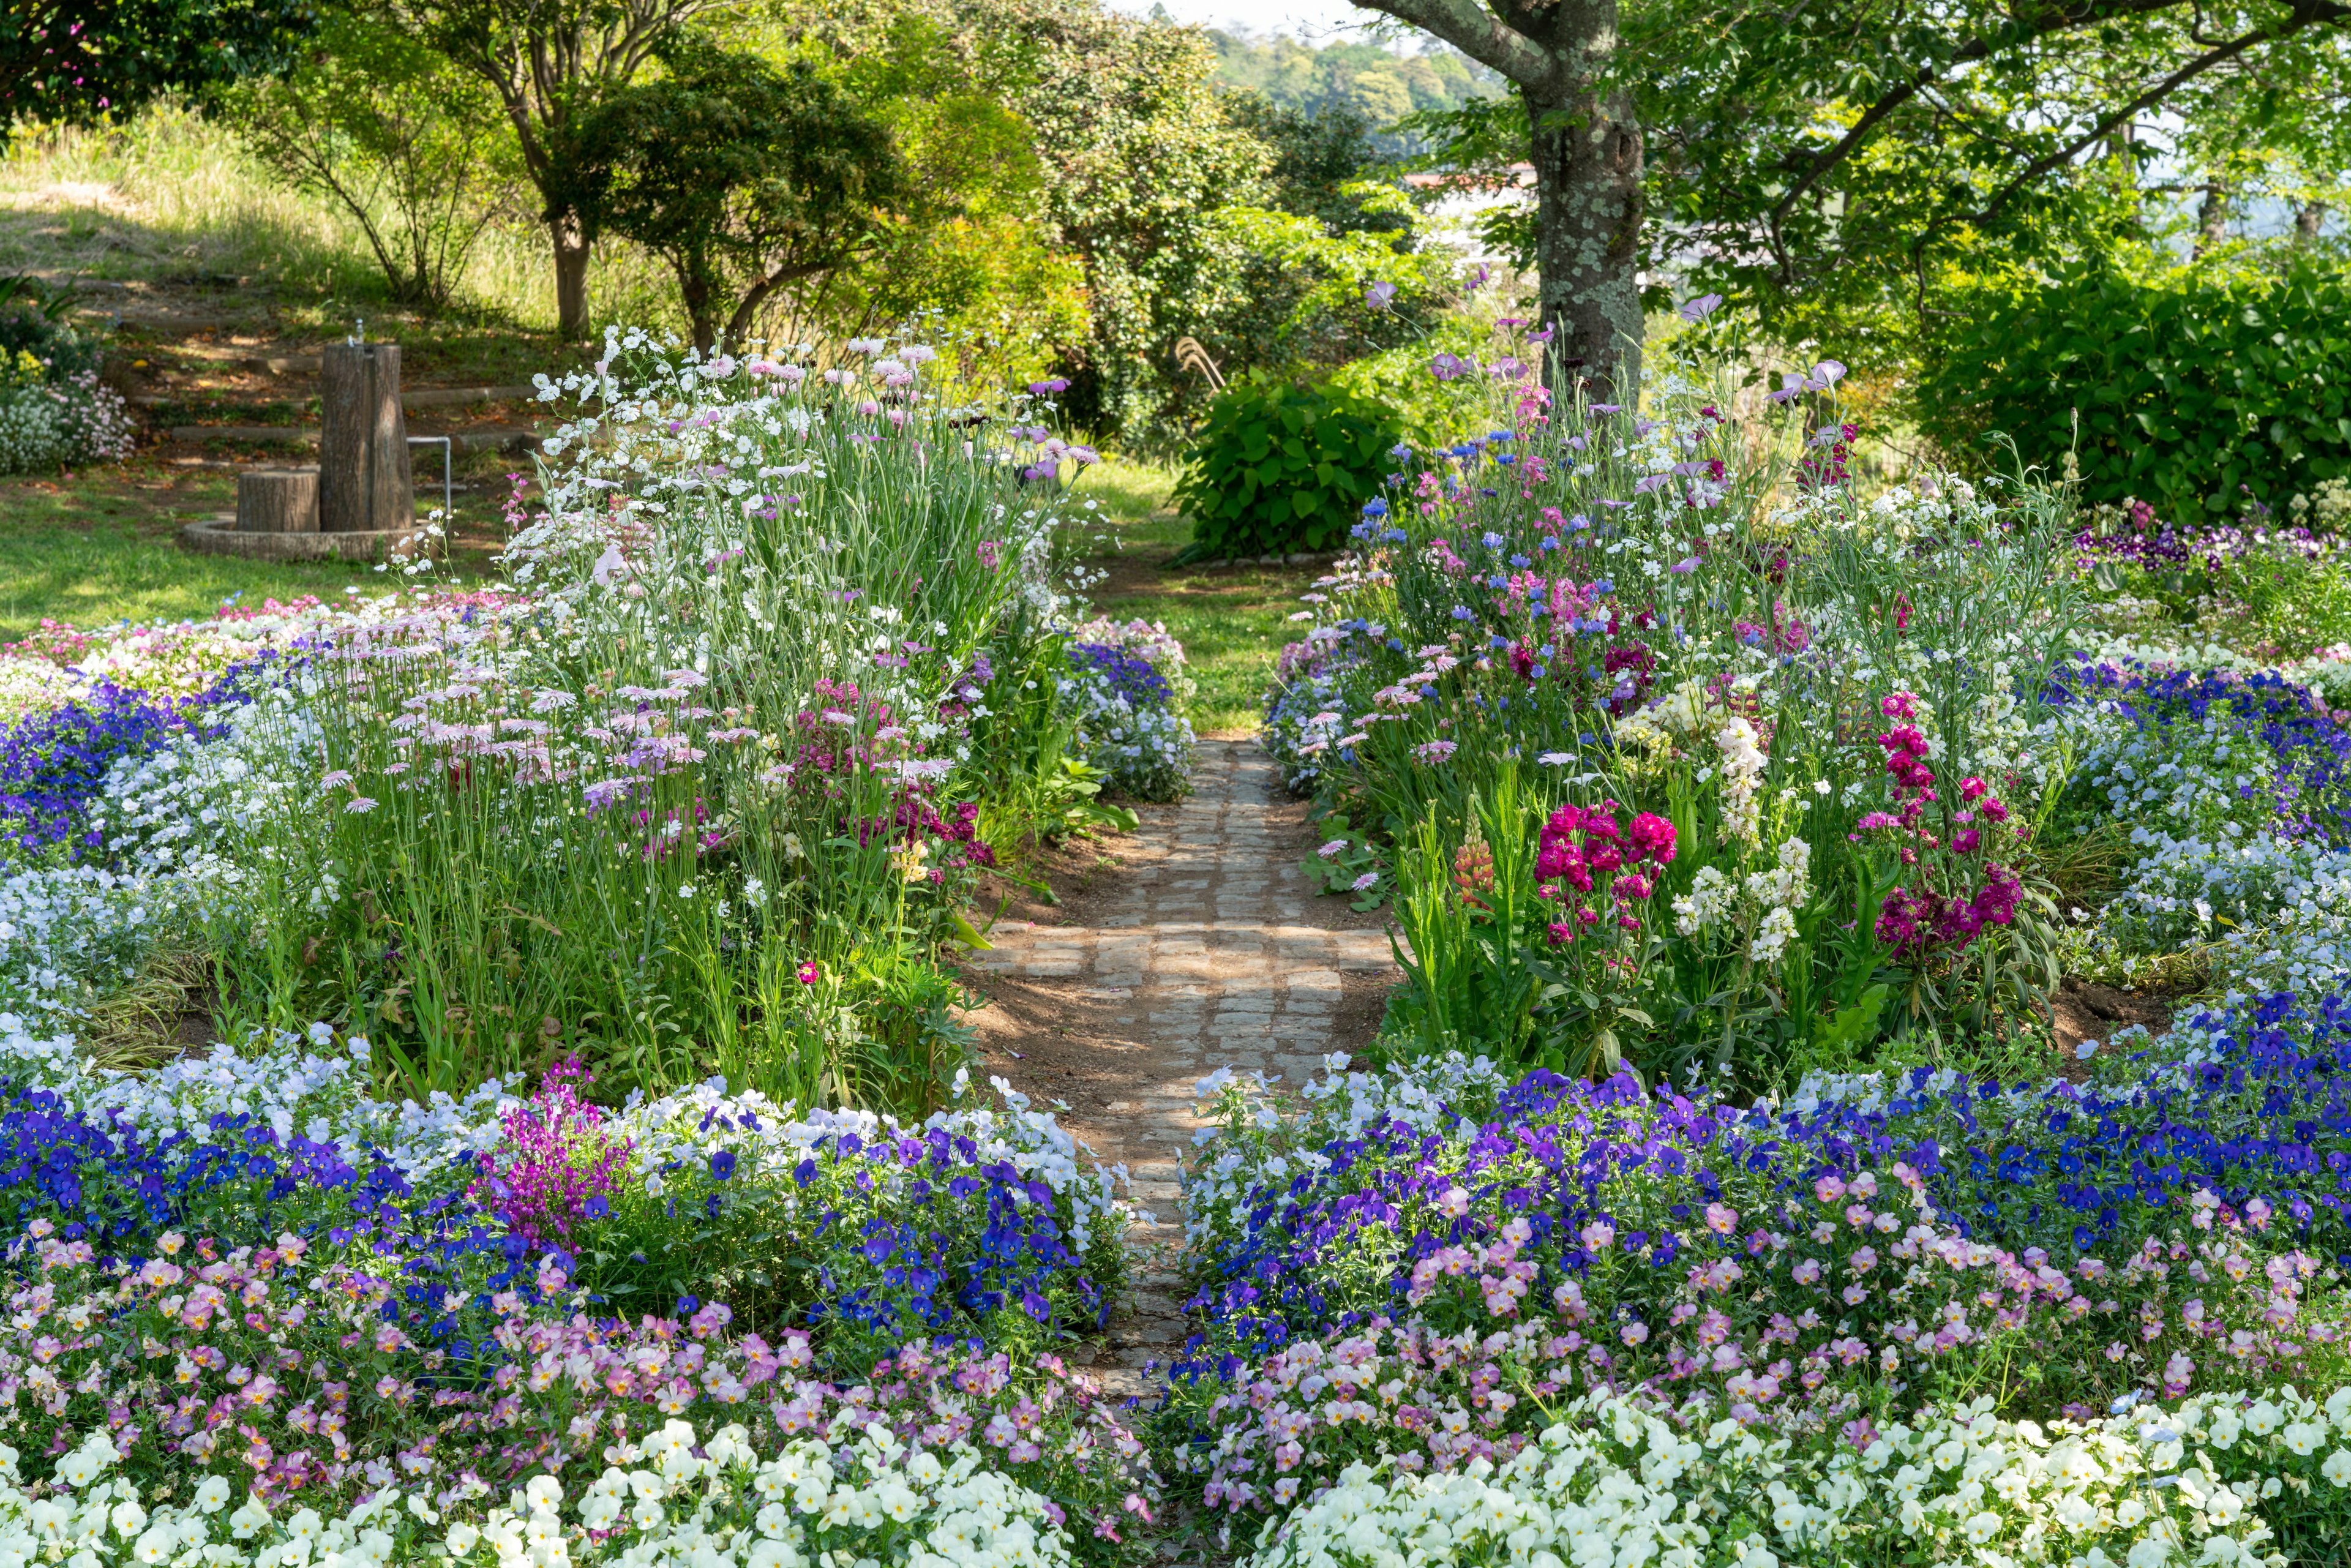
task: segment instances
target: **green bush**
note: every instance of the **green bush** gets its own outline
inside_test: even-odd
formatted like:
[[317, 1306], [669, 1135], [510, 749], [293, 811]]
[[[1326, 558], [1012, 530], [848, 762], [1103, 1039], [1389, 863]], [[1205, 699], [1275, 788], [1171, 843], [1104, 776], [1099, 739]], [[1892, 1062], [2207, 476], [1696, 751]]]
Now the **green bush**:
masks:
[[1214, 401], [1174, 496], [1181, 510], [1193, 523], [1193, 538], [1184, 559], [1218, 559], [1335, 549], [1343, 543], [1364, 502], [1375, 494], [1390, 461], [1386, 453], [1403, 439], [1399, 417], [1384, 403], [1322, 383], [1301, 385], [1270, 377], [1252, 377], [1228, 385]]
[[2252, 501], [2282, 512], [2293, 496], [2351, 470], [2351, 328], [2346, 325], [2347, 281], [2340, 263], [2298, 258], [2286, 271], [2175, 275], [2157, 281], [2135, 280], [2106, 268], [2084, 269], [2022, 295], [1984, 289], [1959, 304], [1957, 327], [1928, 358], [1918, 388], [1922, 427], [1950, 452], [1975, 451], [1993, 431], [2011, 436], [2023, 458], [2061, 475], [2079, 410], [2079, 467], [2084, 500], [2117, 503], [2135, 496], [2173, 520], [2192, 521], [2228, 514]]

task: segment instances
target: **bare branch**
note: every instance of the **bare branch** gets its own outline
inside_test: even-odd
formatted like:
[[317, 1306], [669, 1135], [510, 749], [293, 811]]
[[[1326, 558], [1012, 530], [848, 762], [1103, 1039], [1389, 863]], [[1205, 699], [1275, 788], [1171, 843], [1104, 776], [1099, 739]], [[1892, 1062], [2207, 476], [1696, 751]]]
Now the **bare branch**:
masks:
[[1350, 0], [1358, 8], [1376, 11], [1423, 29], [1521, 87], [1541, 87], [1550, 82], [1558, 65], [1552, 54], [1499, 19], [1474, 0]]

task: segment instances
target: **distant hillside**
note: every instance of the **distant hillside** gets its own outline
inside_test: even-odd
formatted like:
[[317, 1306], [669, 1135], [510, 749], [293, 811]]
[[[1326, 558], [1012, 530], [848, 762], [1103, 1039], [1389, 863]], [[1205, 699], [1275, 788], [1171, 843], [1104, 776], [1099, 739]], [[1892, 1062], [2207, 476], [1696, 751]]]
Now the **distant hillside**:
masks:
[[1219, 56], [1219, 79], [1228, 86], [1252, 90], [1281, 108], [1313, 115], [1344, 105], [1362, 114], [1381, 134], [1374, 139], [1380, 151], [1391, 153], [1413, 151], [1404, 139], [1385, 133], [1402, 117], [1418, 111], [1456, 108], [1472, 98], [1496, 96], [1505, 89], [1499, 77], [1456, 51], [1439, 47], [1422, 54], [1400, 55], [1376, 44], [1343, 41], [1312, 47], [1281, 35], [1257, 36], [1210, 29], [1208, 35]]

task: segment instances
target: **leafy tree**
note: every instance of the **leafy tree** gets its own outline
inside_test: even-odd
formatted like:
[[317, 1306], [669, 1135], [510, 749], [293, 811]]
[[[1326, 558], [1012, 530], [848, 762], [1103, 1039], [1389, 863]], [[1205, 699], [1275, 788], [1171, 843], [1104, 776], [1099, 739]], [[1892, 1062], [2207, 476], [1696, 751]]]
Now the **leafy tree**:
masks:
[[[1328, 362], [1410, 336], [1419, 312], [1448, 286], [1440, 257], [1420, 257], [1405, 205], [1366, 183], [1366, 121], [1342, 104], [1319, 111], [1285, 110], [1217, 85], [1216, 57], [1201, 31], [1108, 13], [1091, 0], [881, 0], [875, 5], [805, 20], [791, 42], [841, 58], [851, 91], [895, 125], [911, 162], [925, 160], [919, 120], [950, 100], [984, 99], [1006, 116], [994, 131], [964, 135], [966, 178], [997, 192], [931, 228], [953, 241], [954, 263], [939, 276], [978, 280], [966, 237], [1023, 209], [1039, 223], [1008, 255], [1039, 257], [1038, 277], [1068, 277], [1041, 264], [1053, 254], [1074, 262], [1082, 293], [1084, 335], [1068, 340], [1057, 371], [1071, 381], [1065, 403], [1081, 426], [1143, 448], [1176, 444], [1210, 388], [1176, 367], [1176, 342], [1195, 337], [1230, 375], [1255, 367]], [[837, 280], [830, 297], [900, 299], [898, 250]], [[1364, 291], [1374, 281], [1395, 286], [1386, 310], [1369, 305]], [[1055, 332], [1078, 323], [1073, 309], [1049, 314]], [[1033, 167], [1034, 195], [1015, 193]], [[1024, 135], [1033, 165], [1013, 154]], [[996, 297], [974, 287], [966, 301]]]
[[1333, 234], [1365, 229], [1400, 230], [1411, 226], [1407, 214], [1384, 208], [1371, 212], [1351, 188], [1383, 172], [1389, 162], [1377, 149], [1372, 120], [1350, 102], [1332, 102], [1310, 110], [1284, 106], [1251, 91], [1231, 92], [1227, 104], [1229, 120], [1265, 144], [1273, 154], [1264, 180], [1263, 204], [1316, 219]]
[[2351, 72], [2344, 29], [2351, 9], [2332, 0], [2239, 0], [2191, 6], [2183, 0], [1968, 0], [1922, 12], [1895, 0], [1836, 0], [1792, 11], [1747, 0], [1650, 0], [1629, 25], [1625, 67], [1642, 80], [1663, 222], [1656, 246], [1697, 257], [1708, 284], [1753, 302], [1783, 336], [1826, 335], [1856, 317], [1872, 318], [1891, 347], [1936, 308], [1938, 290], [1983, 267], [2056, 266], [2074, 255], [2159, 237], [2162, 222], [2141, 181], [2158, 162], [2185, 162], [2197, 170], [2207, 215], [2224, 229], [2237, 155], [2262, 146], [2339, 162], [2341, 85]]
[[1360, 7], [1421, 26], [1510, 78], [1525, 111], [1516, 125], [1477, 100], [1415, 122], [1442, 138], [1447, 161], [1489, 168], [1532, 154], [1540, 188], [1532, 222], [1496, 224], [1540, 269], [1541, 314], [1563, 327], [1570, 357], [1602, 363], [1604, 334], [1637, 339], [1635, 269], [1646, 256], [1671, 256], [1697, 288], [1718, 288], [1750, 305], [1780, 340], [1875, 340], [1877, 359], [1895, 364], [1915, 353], [1940, 289], [1982, 269], [2053, 265], [2110, 244], [2160, 239], [2163, 214], [2140, 183], [2148, 169], [2183, 156], [2222, 197], [2212, 210], [2225, 225], [2237, 164], [2255, 153], [2323, 206], [2343, 157], [2346, 6], [2338, 0], [1964, 0], [1922, 10], [1901, 0], [1823, 0], [1795, 7], [1753, 0], [1631, 0], [1550, 5], [1529, 0], [1354, 0]]
[[1043, 213], [1045, 178], [1029, 128], [1016, 114], [948, 74], [903, 68], [920, 55], [920, 41], [909, 37], [883, 73], [859, 68], [874, 62], [852, 62], [843, 83], [867, 110], [889, 125], [908, 172], [911, 197], [884, 219], [885, 235], [860, 266], [834, 274], [823, 289], [798, 298], [794, 336], [869, 336], [888, 327], [917, 321], [939, 347], [959, 354], [965, 372], [1008, 382], [1039, 380], [1055, 360], [1085, 339], [1089, 324], [1082, 266], [1060, 246]]
[[1082, 259], [1093, 310], [1092, 339], [1070, 362], [1069, 408], [1085, 426], [1141, 436], [1168, 415], [1175, 342], [1196, 332], [1233, 298], [1227, 240], [1214, 219], [1219, 209], [1251, 199], [1270, 161], [1268, 148], [1229, 120], [1215, 84], [1214, 55], [1198, 31], [1113, 15], [1082, 0], [957, 0], [965, 24], [1000, 31], [1019, 42], [991, 66], [1001, 99], [1031, 127], [1043, 167], [1052, 172], [1045, 204], [1063, 244]]
[[0, 126], [25, 117], [77, 123], [131, 112], [154, 99], [170, 93], [207, 94], [228, 82], [285, 69], [314, 18], [311, 0], [0, 0]]
[[693, 47], [672, 57], [672, 74], [613, 91], [573, 121], [563, 155], [572, 183], [560, 188], [590, 239], [606, 228], [659, 255], [674, 272], [697, 349], [740, 345], [770, 298], [793, 286], [814, 286], [876, 253], [890, 238], [890, 214], [911, 194], [911, 183], [885, 126], [858, 110], [840, 87], [803, 61], [778, 71], [757, 57]]
[[541, 194], [556, 273], [559, 334], [567, 340], [581, 340], [588, 332], [586, 279], [592, 242], [574, 203], [580, 177], [564, 161], [574, 141], [572, 119], [607, 95], [630, 84], [694, 18], [723, 0], [380, 0], [398, 25], [489, 87], [513, 127], [525, 175]]
[[230, 98], [233, 117], [252, 151], [295, 183], [333, 200], [360, 225], [398, 302], [432, 308], [444, 307], [474, 245], [494, 216], [514, 174], [512, 140], [500, 122], [498, 106], [484, 86], [408, 37], [370, 16], [337, 11], [325, 17], [311, 54], [282, 78], [253, 85]]

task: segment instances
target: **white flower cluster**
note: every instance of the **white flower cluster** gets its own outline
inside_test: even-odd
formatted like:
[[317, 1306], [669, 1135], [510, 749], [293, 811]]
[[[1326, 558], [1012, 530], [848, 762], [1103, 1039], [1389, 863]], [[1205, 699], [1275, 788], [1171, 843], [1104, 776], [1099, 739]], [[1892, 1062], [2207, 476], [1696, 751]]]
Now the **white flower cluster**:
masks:
[[204, 904], [202, 886], [174, 875], [117, 874], [90, 865], [24, 870], [0, 878], [0, 1007], [33, 1030], [72, 1030], [94, 999], [137, 978], [157, 947], [185, 938]]
[[2262, 835], [2231, 832], [2211, 839], [2184, 838], [2137, 827], [2131, 837], [2142, 855], [2126, 873], [2123, 888], [2100, 915], [2099, 934], [2127, 952], [2162, 952], [2221, 938], [2241, 942], [2256, 928], [2278, 918], [2323, 923], [2351, 911], [2351, 854]]
[[1346, 1071], [1348, 1057], [1337, 1052], [1323, 1059], [1331, 1076], [1301, 1086], [1301, 1103], [1287, 1119], [1275, 1106], [1270, 1083], [1259, 1074], [1239, 1075], [1223, 1067], [1199, 1081], [1193, 1091], [1220, 1124], [1195, 1132], [1197, 1155], [1185, 1174], [1182, 1201], [1187, 1240], [1195, 1246], [1213, 1236], [1237, 1236], [1246, 1228], [1253, 1192], [1262, 1185], [1276, 1187], [1272, 1201], [1285, 1207], [1297, 1200], [1287, 1186], [1291, 1177], [1328, 1167], [1322, 1149], [1335, 1142], [1353, 1141], [1374, 1124], [1387, 1118], [1428, 1134], [1460, 1127], [1455, 1113], [1490, 1108], [1515, 1077], [1482, 1055], [1472, 1061], [1457, 1051], [1402, 1062], [1377, 1072]]
[[[792, 1167], [817, 1145], [849, 1134], [870, 1145], [939, 1130], [973, 1140], [980, 1164], [1008, 1163], [1024, 1180], [1036, 1179], [1071, 1202], [1071, 1243], [1082, 1253], [1099, 1224], [1123, 1225], [1123, 1207], [1113, 1192], [1122, 1170], [1108, 1170], [1084, 1158], [1086, 1152], [1051, 1113], [1031, 1110], [1031, 1101], [1000, 1078], [990, 1081], [1004, 1110], [971, 1103], [935, 1113], [917, 1128], [869, 1111], [817, 1109], [802, 1112], [754, 1092], [730, 1096], [723, 1078], [714, 1078], [692, 1089], [646, 1103], [633, 1097], [613, 1124], [637, 1145], [636, 1169], [652, 1175], [679, 1157], [700, 1163], [720, 1149], [733, 1150], [739, 1161], [737, 1179], [788, 1181]], [[958, 1103], [977, 1098], [967, 1072], [959, 1072], [955, 1088]], [[882, 1180], [912, 1181], [918, 1173], [894, 1165]]]
[[1679, 1427], [1641, 1404], [1612, 1397], [1579, 1402], [1539, 1440], [1499, 1467], [1481, 1459], [1457, 1472], [1421, 1476], [1350, 1467], [1340, 1484], [1264, 1533], [1249, 1568], [1400, 1568], [1430, 1562], [1509, 1562], [1536, 1568], [1650, 1563], [1697, 1565], [1900, 1560], [2107, 1568], [2156, 1568], [2171, 1563], [2285, 1564], [2259, 1505], [2290, 1489], [2314, 1545], [2351, 1526], [2351, 1390], [2338, 1392], [2322, 1406], [2288, 1388], [2268, 1398], [2196, 1401], [2082, 1426], [1997, 1421], [1980, 1405], [1923, 1424], [1825, 1448], [1768, 1438], [1732, 1421]]
[[1685, 936], [1694, 936], [1714, 927], [1736, 925], [1748, 944], [1747, 958], [1752, 963], [1777, 963], [1797, 934], [1795, 916], [1811, 900], [1812, 888], [1809, 877], [1811, 845], [1792, 834], [1779, 844], [1775, 863], [1736, 883], [1715, 865], [1701, 866], [1695, 875], [1689, 893], [1673, 900], [1677, 929]]
[[16, 385], [0, 376], [0, 474], [32, 473], [86, 462], [119, 462], [129, 455], [135, 443], [135, 426], [121, 396], [98, 381], [95, 372], [81, 372], [57, 382], [44, 381]]
[[[714, 657], [755, 661], [784, 676], [847, 678], [901, 714], [930, 714], [941, 694], [942, 671], [909, 662], [906, 642], [935, 643], [945, 626], [909, 625], [903, 607], [864, 597], [877, 563], [896, 559], [909, 576], [939, 574], [939, 555], [991, 562], [971, 586], [997, 604], [1022, 597], [1047, 621], [1061, 611], [1045, 570], [1051, 536], [1064, 507], [1058, 486], [1029, 490], [1036, 503], [1011, 507], [984, 480], [1015, 460], [1009, 450], [935, 451], [925, 444], [952, 416], [928, 347], [906, 345], [886, 359], [880, 340], [859, 340], [866, 363], [817, 371], [797, 361], [807, 350], [778, 350], [778, 358], [668, 361], [668, 347], [639, 329], [611, 329], [594, 371], [539, 381], [542, 402], [571, 394], [597, 400], [598, 413], [569, 423], [546, 441], [545, 513], [516, 535], [507, 554], [514, 581], [544, 610], [547, 646], [558, 654], [601, 661], [611, 645], [636, 645], [653, 666], [708, 670]], [[890, 390], [891, 406], [850, 392], [860, 382]], [[940, 722], [920, 717], [912, 726], [920, 740], [939, 739]], [[988, 622], [987, 604], [961, 609], [966, 625]], [[625, 382], [615, 371], [623, 357], [639, 369]], [[996, 561], [1018, 562], [1019, 572], [997, 572]], [[922, 439], [881, 439], [884, 428]]]
[[1052, 1502], [987, 1468], [983, 1454], [965, 1444], [936, 1451], [901, 1444], [877, 1423], [838, 1448], [807, 1439], [762, 1462], [737, 1425], [703, 1437], [675, 1420], [643, 1442], [606, 1448], [609, 1468], [569, 1509], [559, 1479], [540, 1473], [478, 1518], [447, 1519], [471, 1498], [437, 1508], [429, 1493], [387, 1486], [344, 1515], [329, 1521], [295, 1498], [270, 1504], [253, 1495], [231, 1511], [229, 1481], [211, 1476], [183, 1503], [147, 1496], [131, 1478], [106, 1475], [119, 1458], [105, 1433], [95, 1433], [58, 1460], [57, 1491], [36, 1497], [16, 1474], [17, 1452], [0, 1446], [0, 1559], [17, 1564], [63, 1561], [85, 1568], [388, 1568], [404, 1563], [479, 1563], [485, 1568], [562, 1568], [606, 1562], [632, 1568], [804, 1568], [890, 1562], [910, 1568], [1047, 1568], [1071, 1561], [1070, 1536]]
[[37, 1036], [15, 1014], [0, 1014], [0, 1076], [54, 1092], [67, 1106], [96, 1117], [112, 1116], [148, 1134], [203, 1133], [216, 1115], [250, 1116], [279, 1133], [356, 1146], [374, 1145], [413, 1177], [426, 1176], [496, 1143], [498, 1111], [513, 1100], [495, 1078], [460, 1099], [438, 1092], [424, 1104], [376, 1098], [367, 1067], [371, 1047], [363, 1037], [350, 1036], [338, 1051], [333, 1030], [320, 1022], [300, 1035], [287, 1033], [250, 1042], [243, 1051], [223, 1046], [204, 1056], [183, 1055], [151, 1071], [127, 1072], [93, 1068], [72, 1035]]

